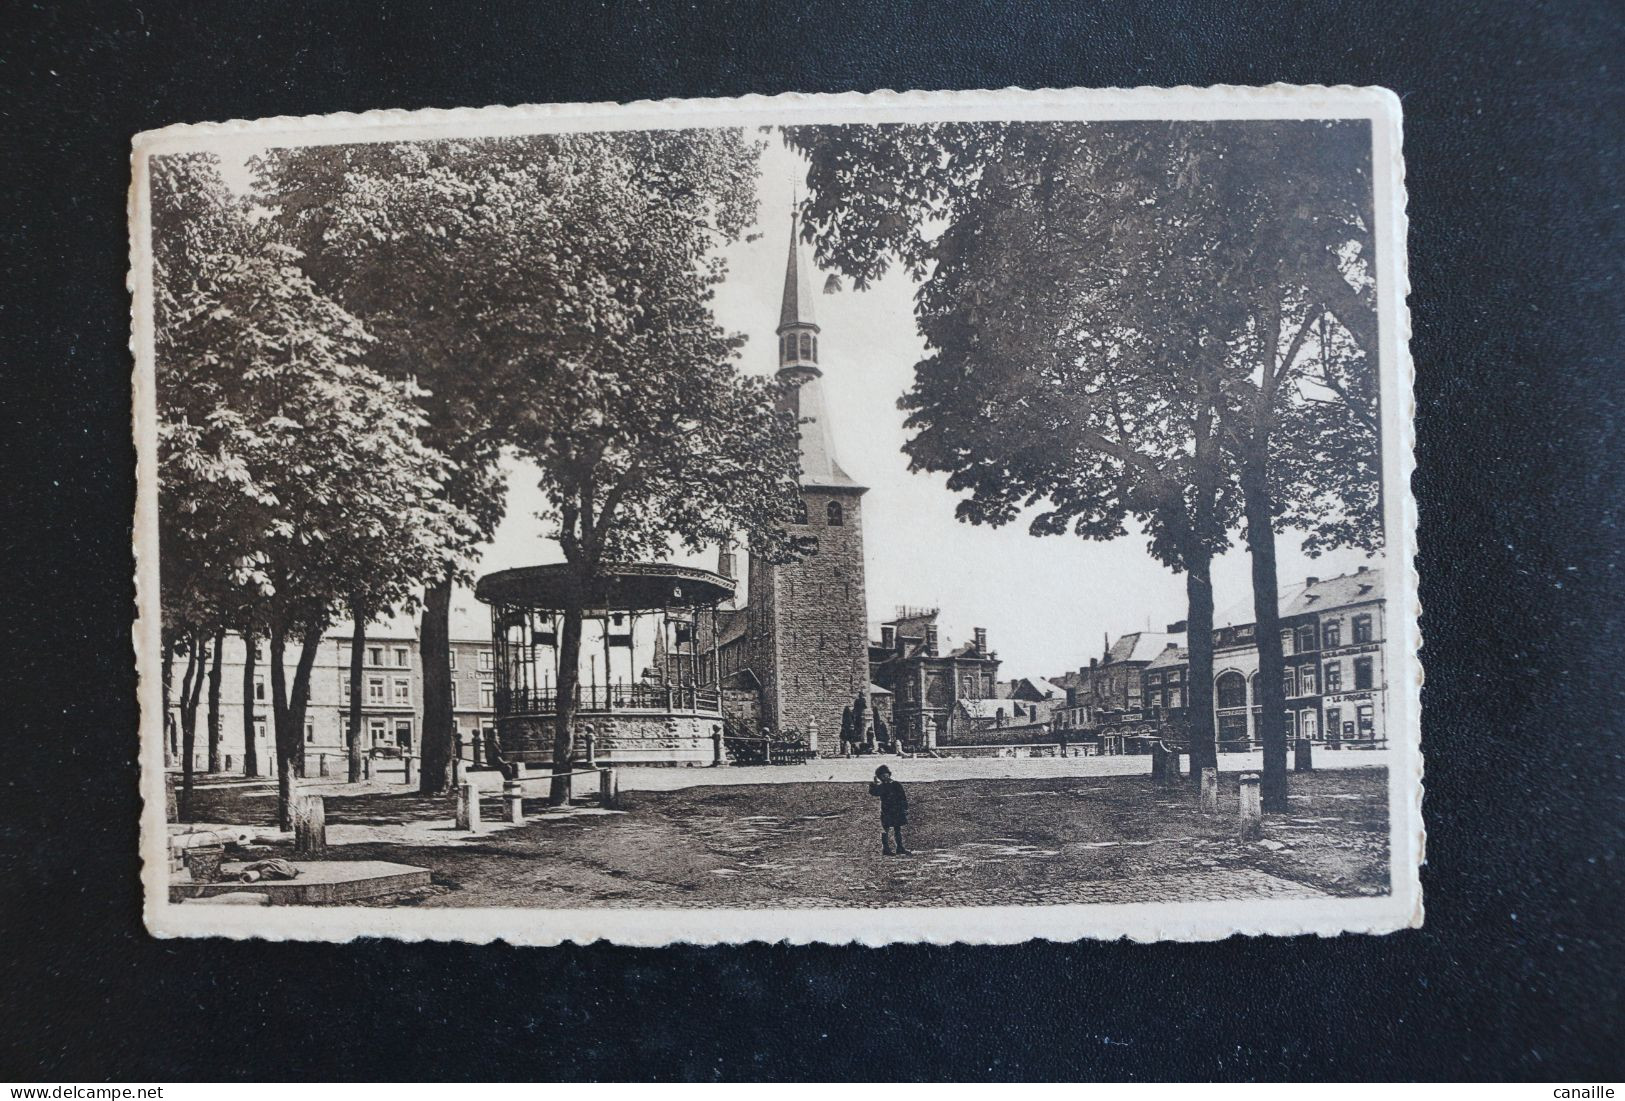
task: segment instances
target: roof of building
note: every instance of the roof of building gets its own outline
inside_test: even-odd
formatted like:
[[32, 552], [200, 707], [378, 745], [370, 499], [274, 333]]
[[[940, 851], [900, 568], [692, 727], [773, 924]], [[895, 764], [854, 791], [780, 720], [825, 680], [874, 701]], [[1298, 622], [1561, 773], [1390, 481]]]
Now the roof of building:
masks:
[[1169, 645], [1147, 665], [1147, 669], [1157, 669], [1180, 666], [1189, 663], [1189, 652], [1187, 647], [1176, 645]]
[[[1282, 618], [1327, 610], [1367, 601], [1383, 599], [1384, 573], [1380, 558], [1374, 565], [1340, 576], [1292, 584], [1282, 585], [1279, 592], [1278, 613]], [[1214, 616], [1214, 628], [1224, 628], [1256, 623], [1256, 614], [1252, 595], [1248, 596], [1233, 603]]]
[[748, 627], [748, 615], [746, 609], [724, 609], [717, 612], [717, 645], [724, 645], [744, 636]]
[[1152, 632], [1151, 631], [1126, 633], [1115, 642], [1107, 653], [1107, 664], [1125, 662], [1150, 662], [1171, 642], [1184, 645], [1186, 641], [1185, 633]]
[[1290, 602], [1283, 595], [1281, 615], [1285, 616], [1319, 612], [1355, 604], [1384, 599], [1384, 575], [1381, 563], [1349, 574], [1324, 579], [1299, 587]]

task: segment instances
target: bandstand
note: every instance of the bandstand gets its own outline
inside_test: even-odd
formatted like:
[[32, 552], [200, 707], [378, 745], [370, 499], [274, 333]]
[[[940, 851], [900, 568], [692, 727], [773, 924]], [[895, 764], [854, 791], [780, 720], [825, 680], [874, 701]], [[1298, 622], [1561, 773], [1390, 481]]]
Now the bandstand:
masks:
[[732, 580], [702, 569], [662, 563], [611, 563], [578, 595], [569, 568], [562, 564], [516, 568], [486, 575], [477, 582], [475, 596], [492, 608], [495, 724], [502, 758], [509, 762], [546, 763], [552, 760], [564, 608], [577, 595], [584, 608], [574, 729], [578, 754], [591, 734], [593, 758], [604, 764], [709, 766], [715, 759], [716, 735], [724, 723], [715, 652], [701, 649], [701, 639], [716, 640], [716, 610], [735, 595]]

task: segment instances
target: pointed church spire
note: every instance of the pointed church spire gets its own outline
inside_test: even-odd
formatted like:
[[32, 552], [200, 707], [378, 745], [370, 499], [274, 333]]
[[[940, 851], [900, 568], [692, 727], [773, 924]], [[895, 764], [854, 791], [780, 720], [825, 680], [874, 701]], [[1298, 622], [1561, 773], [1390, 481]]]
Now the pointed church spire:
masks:
[[806, 266], [801, 262], [798, 231], [799, 217], [798, 212], [792, 211], [791, 229], [779, 328], [780, 333], [792, 326], [809, 326], [816, 329], [812, 308], [813, 298]]

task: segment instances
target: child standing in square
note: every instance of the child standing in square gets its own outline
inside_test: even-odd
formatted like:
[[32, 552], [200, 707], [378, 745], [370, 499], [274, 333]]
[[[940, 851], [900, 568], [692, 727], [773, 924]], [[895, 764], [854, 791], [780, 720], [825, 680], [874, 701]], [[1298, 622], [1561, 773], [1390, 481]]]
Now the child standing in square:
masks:
[[891, 856], [894, 852], [892, 842], [894, 837], [896, 842], [895, 853], [899, 855], [910, 854], [903, 841], [903, 827], [907, 822], [907, 798], [902, 785], [893, 779], [889, 767], [883, 765], [876, 769], [874, 780], [869, 787], [870, 794], [880, 799], [883, 853]]

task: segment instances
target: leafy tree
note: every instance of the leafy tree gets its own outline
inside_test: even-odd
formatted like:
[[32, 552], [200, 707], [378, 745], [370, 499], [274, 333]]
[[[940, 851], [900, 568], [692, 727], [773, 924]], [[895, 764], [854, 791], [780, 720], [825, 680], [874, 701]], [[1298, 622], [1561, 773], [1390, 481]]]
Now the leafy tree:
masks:
[[[1370, 541], [1375, 461], [1374, 381], [1352, 348], [1372, 339], [1376, 323], [1357, 258], [1368, 245], [1369, 178], [1362, 124], [1287, 123], [1043, 124], [791, 129], [787, 140], [811, 157], [808, 225], [822, 256], [865, 284], [897, 259], [923, 284], [916, 310], [929, 350], [903, 403], [916, 434], [905, 447], [917, 467], [949, 471], [951, 488], [971, 492], [959, 515], [974, 522], [1003, 523], [1044, 502], [1031, 530], [1114, 538], [1129, 515], [1147, 528], [1155, 557], [1187, 575], [1191, 668], [1189, 713], [1199, 766], [1211, 745], [1211, 556], [1226, 544], [1238, 497], [1246, 506], [1261, 654], [1264, 728], [1268, 806], [1282, 809], [1286, 780], [1273, 533], [1284, 516], [1308, 528], [1311, 548]], [[1306, 338], [1317, 325], [1321, 334], [1317, 374]]]
[[[785, 434], [757, 417], [767, 389], [721, 370], [735, 347], [713, 330], [705, 303], [720, 272], [712, 250], [743, 230], [754, 208], [754, 152], [735, 131], [625, 135], [552, 135], [496, 140], [406, 143], [276, 152], [258, 162], [260, 194], [320, 284], [359, 316], [378, 339], [369, 353], [380, 370], [424, 382], [430, 438], [454, 461], [447, 497], [475, 517], [476, 525], [427, 586], [421, 642], [425, 667], [423, 791], [442, 790], [449, 781], [451, 734], [448, 626], [451, 583], [500, 517], [501, 488], [496, 465], [505, 444], [513, 442], [540, 462], [566, 557], [585, 572], [597, 570], [606, 555], [665, 545], [665, 535], [710, 531], [730, 517], [714, 495], [749, 490], [749, 459], [730, 460], [720, 442], [727, 414], [771, 453]], [[666, 469], [691, 469], [691, 503], [682, 499]], [[659, 500], [665, 517], [648, 511]]]
[[1146, 532], [1153, 557], [1186, 576], [1191, 674], [1188, 720], [1194, 771], [1216, 761], [1212, 713], [1212, 558], [1226, 546], [1237, 503], [1218, 428], [1223, 360], [1201, 329], [1169, 318], [1169, 299], [1180, 293], [1179, 258], [1159, 242], [1158, 193], [1167, 184], [1166, 129], [1099, 141], [1085, 124], [977, 125], [790, 129], [787, 140], [810, 157], [807, 221], [822, 260], [836, 265], [863, 287], [897, 259], [922, 284], [915, 312], [928, 351], [901, 403], [914, 434], [904, 446], [913, 468], [948, 472], [950, 488], [966, 494], [956, 512], [966, 522], [1004, 524], [1030, 514], [1030, 531], [1106, 540], [1122, 536], [1131, 518]]
[[[424, 424], [411, 383], [386, 379], [359, 363], [368, 336], [357, 320], [318, 292], [285, 246], [275, 241], [229, 191], [209, 158], [155, 158], [152, 177], [162, 519], [166, 612], [197, 630], [224, 624], [250, 602], [267, 633], [280, 786], [279, 810], [285, 824], [294, 776], [302, 770], [304, 713], [313, 661], [336, 604], [353, 594], [355, 575], [375, 569], [388, 576], [379, 524], [423, 522], [419, 540], [447, 539], [456, 519], [436, 500], [446, 461], [419, 439]], [[299, 647], [291, 686], [285, 657], [290, 640]]]
[[753, 217], [757, 151], [737, 130], [582, 135], [560, 152], [571, 168], [577, 208], [595, 215], [571, 224], [570, 296], [560, 304], [560, 338], [525, 358], [513, 437], [541, 471], [540, 483], [573, 584], [562, 617], [551, 802], [567, 799], [582, 626], [582, 596], [613, 562], [664, 556], [675, 541], [694, 550], [728, 541], [740, 531], [754, 554], [780, 562], [796, 553], [787, 532], [799, 500], [797, 430], [792, 418], [778, 411], [778, 383], [740, 373], [735, 362], [742, 339], [722, 332], [711, 315], [710, 297], [725, 273], [716, 249], [743, 233]]
[[367, 349], [368, 363], [386, 376], [418, 382], [427, 442], [451, 461], [441, 489], [446, 503], [471, 520], [462, 538], [447, 545], [439, 563], [418, 578], [425, 587], [420, 643], [424, 681], [420, 790], [432, 794], [450, 789], [455, 733], [451, 692], [449, 617], [454, 582], [467, 579], [468, 560], [501, 519], [505, 486], [497, 466], [508, 434], [501, 415], [512, 402], [513, 373], [529, 358], [559, 346], [556, 318], [568, 296], [570, 235], [564, 232], [570, 169], [556, 154], [558, 138], [539, 137], [507, 140], [386, 143], [273, 150], [255, 161], [256, 198], [273, 212], [278, 231], [300, 254], [301, 268], [349, 312], [363, 319], [374, 339]]

